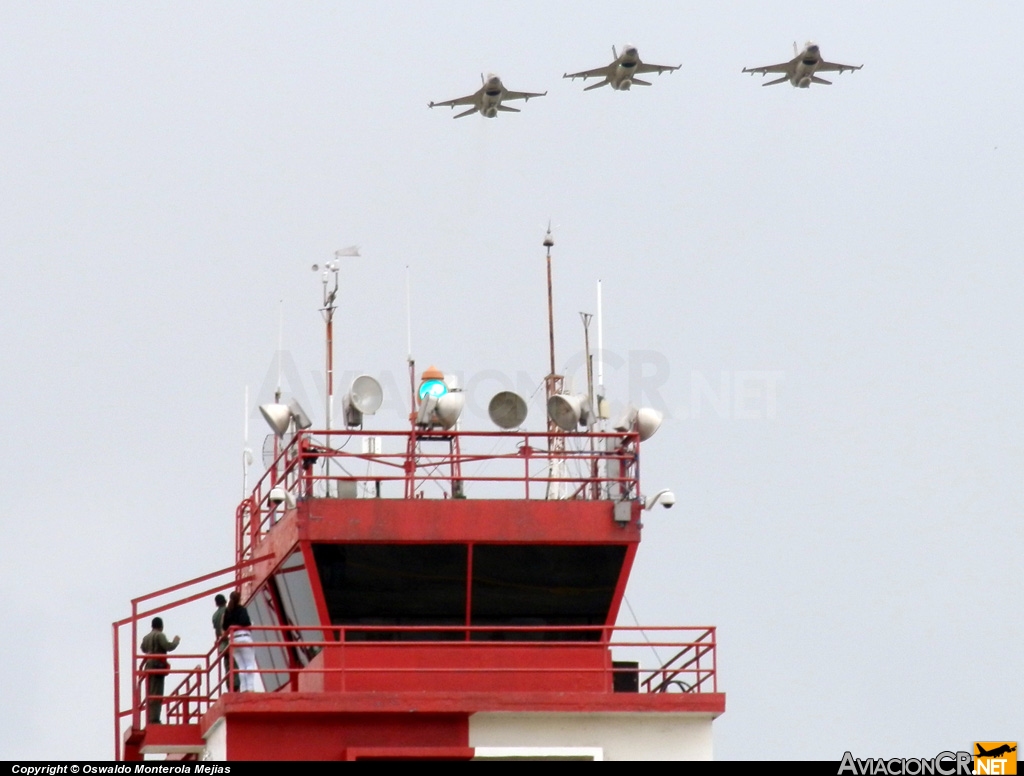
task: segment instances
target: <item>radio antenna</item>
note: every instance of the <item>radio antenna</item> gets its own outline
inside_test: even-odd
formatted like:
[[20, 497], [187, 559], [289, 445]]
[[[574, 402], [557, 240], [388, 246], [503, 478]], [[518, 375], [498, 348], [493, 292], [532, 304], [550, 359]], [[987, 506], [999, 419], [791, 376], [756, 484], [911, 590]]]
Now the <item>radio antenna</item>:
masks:
[[282, 392], [281, 386], [282, 378], [282, 361], [283, 339], [283, 298], [279, 302], [279, 324], [277, 356], [278, 367], [277, 384], [275, 394], [275, 403], [280, 403]]
[[252, 451], [249, 445], [249, 390], [247, 385], [244, 392], [243, 433], [242, 476], [242, 500], [246, 499], [249, 495], [247, 485], [247, 472], [253, 461]]
[[411, 299], [411, 291], [410, 268], [406, 264], [406, 289], [407, 335], [407, 361], [412, 361], [412, 322]]
[[[551, 249], [554, 245], [550, 221], [543, 243], [546, 250], [547, 291], [550, 371], [545, 380], [545, 411], [552, 397], [563, 392], [564, 376], [556, 374], [555, 369], [554, 333], [553, 324], [553, 294]], [[563, 498], [560, 480], [563, 471], [565, 442], [564, 434], [548, 413], [548, 439], [550, 466], [550, 479], [548, 483], [546, 498], [551, 499]]]
[[411, 298], [411, 277], [409, 265], [406, 265], [406, 289], [407, 335], [407, 361], [409, 372], [411, 407], [411, 413], [416, 413], [416, 392], [415, 365], [413, 357], [412, 342], [412, 321]]
[[603, 325], [602, 302], [602, 281], [598, 278], [597, 285], [597, 352], [595, 358], [597, 368], [596, 391], [597, 405], [594, 409], [600, 428], [604, 429], [604, 413], [601, 406], [605, 399], [603, 363]]

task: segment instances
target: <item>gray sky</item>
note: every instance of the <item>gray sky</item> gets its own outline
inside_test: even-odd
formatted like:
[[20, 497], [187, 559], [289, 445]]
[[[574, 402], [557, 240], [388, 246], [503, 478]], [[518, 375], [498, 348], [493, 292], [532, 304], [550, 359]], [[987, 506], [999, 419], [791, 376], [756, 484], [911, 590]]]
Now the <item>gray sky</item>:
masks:
[[[727, 711], [714, 725], [718, 758], [928, 756], [983, 740], [1024, 738], [1020, 553], [1024, 499], [1021, 323], [1024, 163], [1019, 3], [504, 3], [499, 11], [479, 3], [0, 3], [0, 254], [4, 269], [1, 354], [8, 412], [0, 458], [6, 505], [0, 652], [0, 758], [106, 758], [112, 754], [110, 622], [128, 614], [130, 598], [231, 563], [245, 390], [273, 376], [280, 308], [295, 385], [321, 420], [322, 350], [318, 278], [308, 268], [347, 244], [361, 244], [338, 316], [340, 369], [404, 379], [406, 264], [412, 278], [416, 360], [476, 378], [480, 392], [522, 374], [538, 382], [547, 369], [542, 235], [550, 217], [554, 226], [559, 366], [570, 366], [583, 345], [577, 310], [594, 311], [595, 281], [603, 279], [609, 394], [656, 404], [670, 416], [644, 450], [645, 489], [674, 488], [677, 507], [650, 513], [627, 595], [642, 624], [717, 624]], [[826, 87], [767, 87], [739, 70], [789, 59], [794, 41], [816, 40], [829, 60], [866, 66]], [[627, 41], [648, 61], [684, 66], [628, 93], [583, 90], [560, 74], [602, 65]], [[478, 89], [480, 72], [498, 72], [510, 89], [550, 93], [492, 121], [425, 107]], [[191, 652], [209, 648], [208, 604], [166, 618]], [[382, 428], [400, 425], [394, 403], [377, 417]], [[543, 425], [536, 403], [528, 425]]]

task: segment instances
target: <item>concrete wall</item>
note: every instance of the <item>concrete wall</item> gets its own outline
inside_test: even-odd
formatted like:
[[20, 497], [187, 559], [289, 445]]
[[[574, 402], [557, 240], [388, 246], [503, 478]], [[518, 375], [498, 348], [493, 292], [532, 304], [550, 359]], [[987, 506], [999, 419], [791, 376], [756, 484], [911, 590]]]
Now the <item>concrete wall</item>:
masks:
[[[712, 760], [712, 720], [710, 715], [655, 713], [512, 713], [486, 712], [470, 716], [469, 745], [478, 749], [478, 755], [509, 757], [511, 748], [521, 752], [523, 757], [536, 757], [542, 759], [559, 759], [576, 755], [581, 759], [630, 760]], [[600, 751], [601, 756], [588, 758], [586, 754]]]

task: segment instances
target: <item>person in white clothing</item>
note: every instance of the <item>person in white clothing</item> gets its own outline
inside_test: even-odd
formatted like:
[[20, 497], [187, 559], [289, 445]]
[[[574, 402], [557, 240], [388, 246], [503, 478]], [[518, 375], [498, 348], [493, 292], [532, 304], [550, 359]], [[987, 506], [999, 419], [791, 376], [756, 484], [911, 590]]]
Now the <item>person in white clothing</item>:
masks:
[[251, 631], [251, 621], [246, 609], [240, 602], [241, 597], [239, 591], [233, 591], [230, 596], [222, 621], [223, 632], [230, 635], [234, 660], [237, 664], [240, 676], [239, 689], [242, 692], [256, 691], [256, 673], [257, 667]]

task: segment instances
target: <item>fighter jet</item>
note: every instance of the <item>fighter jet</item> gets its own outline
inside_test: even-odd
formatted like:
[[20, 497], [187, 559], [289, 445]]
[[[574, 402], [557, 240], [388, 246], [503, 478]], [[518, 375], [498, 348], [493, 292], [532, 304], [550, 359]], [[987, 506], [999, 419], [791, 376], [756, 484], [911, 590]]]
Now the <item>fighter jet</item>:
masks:
[[499, 77], [490, 73], [485, 80], [481, 73], [482, 88], [476, 92], [467, 96], [442, 102], [430, 102], [428, 107], [451, 107], [469, 105], [474, 107], [452, 117], [457, 119], [478, 112], [483, 116], [489, 118], [494, 118], [498, 111], [511, 112], [520, 112], [520, 110], [501, 104], [505, 101], [521, 99], [527, 101], [531, 98], [543, 96], [548, 92], [536, 93], [518, 92], [507, 90], [503, 85]]
[[613, 45], [612, 49], [614, 60], [611, 64], [603, 67], [571, 74], [565, 73], [562, 77], [573, 79], [602, 78], [603, 80], [584, 89], [586, 91], [609, 85], [615, 90], [625, 91], [630, 89], [633, 84], [651, 86], [650, 82], [635, 78], [638, 74], [672, 72], [678, 70], [681, 66], [670, 66], [647, 64], [641, 61], [635, 46], [626, 44], [621, 57]]
[[742, 72], [751, 74], [758, 73], [764, 75], [770, 73], [785, 74], [780, 78], [763, 84], [763, 86], [778, 84], [788, 81], [795, 87], [808, 88], [811, 83], [830, 85], [832, 82], [816, 76], [815, 72], [836, 72], [853, 71], [861, 69], [864, 65], [852, 66], [826, 62], [821, 58], [818, 45], [811, 42], [806, 43], [802, 53], [797, 53], [797, 47], [794, 41], [794, 58], [787, 62], [763, 67], [749, 68], [744, 68]]

